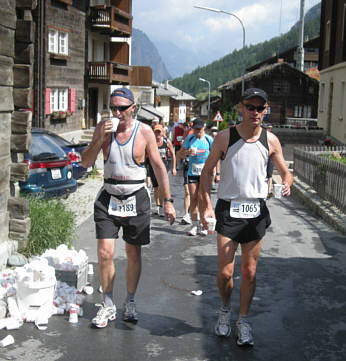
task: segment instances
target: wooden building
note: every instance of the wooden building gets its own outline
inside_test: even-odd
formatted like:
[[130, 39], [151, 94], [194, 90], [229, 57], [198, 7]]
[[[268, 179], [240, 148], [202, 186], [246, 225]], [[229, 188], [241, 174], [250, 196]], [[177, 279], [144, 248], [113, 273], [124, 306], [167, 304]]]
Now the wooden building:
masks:
[[[245, 89], [255, 87], [260, 88], [266, 91], [269, 97], [270, 113], [270, 117], [269, 122], [277, 124], [285, 124], [288, 118], [317, 118], [317, 109], [319, 82], [315, 79], [310, 77], [304, 73], [284, 62], [280, 62], [262, 67], [245, 75]], [[222, 95], [222, 104], [227, 104], [230, 108], [240, 101], [241, 92], [242, 78], [239, 77], [220, 86], [218, 88]]]
[[346, 141], [346, 0], [322, 0], [320, 34], [320, 56], [319, 60], [320, 80], [320, 85], [318, 119], [318, 125], [324, 128], [327, 134], [331, 136], [344, 145]]

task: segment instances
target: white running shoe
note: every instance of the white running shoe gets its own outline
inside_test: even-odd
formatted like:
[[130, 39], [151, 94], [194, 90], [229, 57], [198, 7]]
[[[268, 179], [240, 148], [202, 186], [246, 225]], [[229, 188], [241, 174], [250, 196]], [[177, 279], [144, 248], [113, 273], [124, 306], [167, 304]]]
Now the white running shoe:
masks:
[[103, 328], [107, 326], [108, 322], [108, 321], [112, 321], [115, 320], [116, 316], [116, 307], [114, 304], [113, 307], [108, 307], [103, 303], [101, 304], [96, 304], [96, 306], [101, 308], [97, 311], [97, 315], [92, 319], [92, 324], [97, 327], [99, 328]]
[[189, 236], [196, 236], [198, 232], [198, 228], [197, 226], [193, 226], [188, 233]]
[[125, 302], [123, 306], [123, 320], [127, 322], [137, 323], [138, 319], [138, 314], [136, 310], [136, 305], [134, 301], [127, 301], [129, 302]]
[[247, 346], [252, 347], [254, 344], [254, 342], [252, 334], [252, 329], [250, 324], [247, 320], [243, 319], [242, 320], [237, 322], [237, 345], [240, 346]]
[[206, 230], [202, 224], [198, 227], [198, 233], [203, 236], [207, 236], [208, 235], [208, 231]]
[[189, 213], [186, 213], [183, 217], [181, 223], [181, 224], [188, 225], [186, 224], [191, 224], [192, 222], [191, 223], [191, 218]]
[[219, 315], [218, 320], [215, 326], [215, 332], [217, 336], [228, 337], [231, 333], [231, 328], [230, 324], [231, 318], [231, 312], [220, 309], [219, 311]]

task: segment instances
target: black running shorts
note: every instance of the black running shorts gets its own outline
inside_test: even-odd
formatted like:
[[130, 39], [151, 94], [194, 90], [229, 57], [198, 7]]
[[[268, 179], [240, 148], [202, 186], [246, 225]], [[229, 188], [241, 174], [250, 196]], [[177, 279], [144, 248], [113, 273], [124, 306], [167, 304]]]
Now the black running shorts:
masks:
[[125, 199], [131, 196], [136, 196], [136, 216], [128, 217], [120, 217], [108, 214], [109, 203], [111, 195], [103, 189], [94, 203], [94, 219], [96, 226], [96, 239], [114, 238], [118, 238], [118, 234], [120, 227], [123, 227], [123, 239], [128, 243], [134, 245], [144, 245], [150, 243], [150, 219], [151, 211], [150, 198], [147, 189], [144, 187], [134, 193], [129, 195], [116, 197], [118, 198]]
[[[159, 186], [158, 182], [155, 175], [154, 171], [149, 161], [148, 166], [148, 173], [151, 179], [152, 185], [155, 188]], [[165, 166], [167, 171], [168, 171], [168, 161], [164, 159], [162, 159], [163, 162]]]
[[188, 176], [188, 182], [189, 184], [194, 183], [200, 183], [200, 176]]
[[255, 218], [236, 218], [230, 217], [230, 202], [220, 199], [218, 199], [215, 209], [215, 214], [217, 222], [215, 230], [222, 235], [240, 243], [246, 243], [251, 241], [260, 240], [264, 237], [267, 228], [270, 226], [271, 222], [269, 211], [264, 200], [260, 199], [261, 214]]

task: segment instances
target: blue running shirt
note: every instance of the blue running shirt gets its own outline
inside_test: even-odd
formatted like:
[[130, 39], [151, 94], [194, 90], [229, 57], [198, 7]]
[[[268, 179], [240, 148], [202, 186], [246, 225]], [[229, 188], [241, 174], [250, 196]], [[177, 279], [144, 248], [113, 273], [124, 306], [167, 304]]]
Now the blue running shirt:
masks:
[[213, 142], [213, 138], [206, 134], [199, 140], [194, 134], [190, 134], [185, 140], [183, 147], [186, 149], [197, 148], [197, 152], [195, 156], [189, 155], [189, 161], [188, 176], [200, 176], [202, 170], [210, 152], [211, 147]]

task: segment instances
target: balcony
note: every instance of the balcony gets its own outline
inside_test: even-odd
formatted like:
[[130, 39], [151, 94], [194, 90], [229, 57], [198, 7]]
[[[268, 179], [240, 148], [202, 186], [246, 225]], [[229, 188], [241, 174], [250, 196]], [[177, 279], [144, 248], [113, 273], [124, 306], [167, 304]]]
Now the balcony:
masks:
[[107, 34], [111, 36], [118, 37], [130, 37], [132, 34], [132, 15], [116, 7], [112, 6], [107, 7], [105, 6], [91, 6], [90, 9], [90, 16], [92, 29], [97, 31], [103, 34]]
[[126, 85], [130, 84], [132, 67], [126, 64], [122, 64], [113, 62], [89, 62], [89, 66], [88, 81], [93, 82], [109, 84], [119, 84]]

